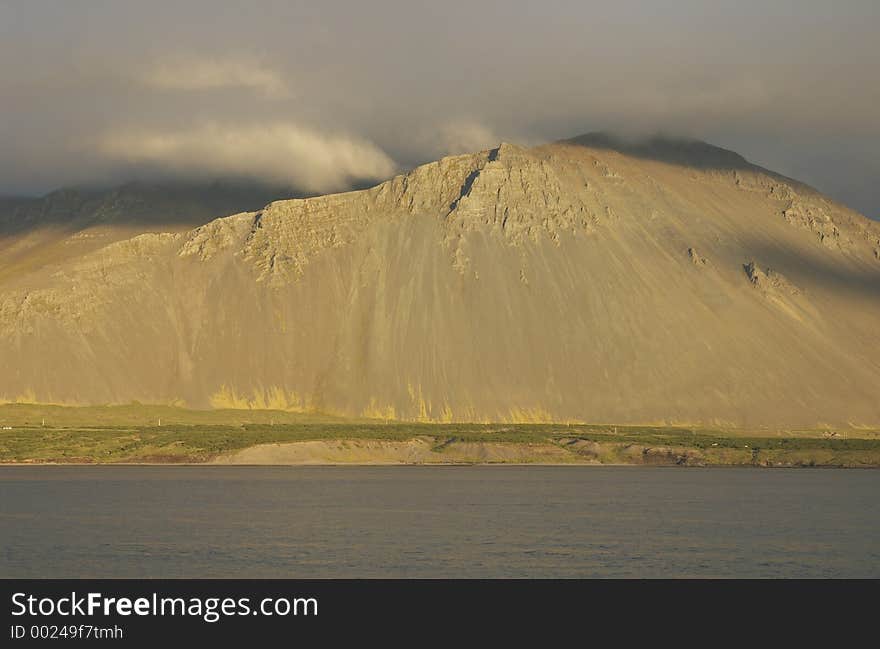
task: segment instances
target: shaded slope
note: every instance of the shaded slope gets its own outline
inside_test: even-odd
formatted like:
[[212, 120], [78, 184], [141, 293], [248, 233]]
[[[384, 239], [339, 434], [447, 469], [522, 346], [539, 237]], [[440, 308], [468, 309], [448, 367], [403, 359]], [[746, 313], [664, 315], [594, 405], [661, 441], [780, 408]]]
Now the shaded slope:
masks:
[[289, 195], [289, 190], [250, 183], [217, 182], [200, 184], [184, 183], [165, 183], [149, 184], [133, 182], [107, 189], [69, 188], [54, 191], [41, 198], [0, 197], [0, 277], [34, 270], [42, 265], [80, 256], [111, 243], [146, 232], [185, 231], [220, 216], [258, 207], [277, 197]]

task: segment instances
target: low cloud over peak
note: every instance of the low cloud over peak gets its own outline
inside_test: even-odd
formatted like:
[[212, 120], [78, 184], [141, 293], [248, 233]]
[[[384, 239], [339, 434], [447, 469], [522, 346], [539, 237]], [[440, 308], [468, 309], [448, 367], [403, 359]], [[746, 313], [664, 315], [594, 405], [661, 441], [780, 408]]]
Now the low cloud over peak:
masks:
[[[548, 0], [539, 7], [524, 0], [473, 3], [460, 0], [415, 5], [398, 0], [298, 2], [290, 0], [156, 0], [150, 3], [112, 3], [96, 0], [69, 2], [0, 2], [0, 193], [39, 192], [75, 182], [120, 180], [132, 170], [120, 160], [155, 169], [171, 163], [177, 175], [202, 174], [216, 166], [239, 169], [248, 175], [293, 168], [312, 185], [330, 186], [351, 175], [411, 166], [445, 154], [492, 147], [501, 139], [525, 144], [552, 141], [596, 130], [662, 132], [699, 138], [735, 151], [757, 164], [804, 181], [871, 216], [880, 216], [880, 121], [877, 117], [880, 4], [875, 0], [850, 0], [843, 9], [821, 0], [790, 3], [747, 0], [728, 5], [682, 0], [611, 3]], [[328, 159], [346, 167], [337, 174], [327, 170]], [[225, 141], [240, 141], [241, 154], [234, 155]], [[215, 153], [222, 164], [204, 159]]]
[[330, 134], [284, 122], [244, 125], [215, 122], [205, 122], [190, 128], [178, 129], [117, 129], [97, 138], [97, 151], [111, 162], [137, 167], [204, 177], [245, 177], [290, 184], [307, 192], [326, 192], [347, 189], [354, 181], [383, 179], [395, 173], [396, 164], [374, 144], [364, 139], [337, 134]]

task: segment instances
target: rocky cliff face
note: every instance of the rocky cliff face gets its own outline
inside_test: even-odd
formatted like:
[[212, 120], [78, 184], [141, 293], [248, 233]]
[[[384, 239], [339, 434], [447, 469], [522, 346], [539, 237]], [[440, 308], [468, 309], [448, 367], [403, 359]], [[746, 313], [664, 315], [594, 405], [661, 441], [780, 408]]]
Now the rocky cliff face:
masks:
[[66, 403], [145, 401], [182, 402], [192, 406], [316, 409], [356, 415], [427, 420], [580, 420], [594, 422], [799, 426], [826, 424], [880, 425], [880, 225], [824, 198], [810, 188], [746, 163], [740, 156], [703, 144], [656, 140], [641, 148], [589, 137], [528, 149], [506, 144], [490, 151], [442, 159], [364, 191], [272, 203], [261, 210], [214, 220], [191, 231], [145, 234], [62, 259], [0, 275], [0, 395]]

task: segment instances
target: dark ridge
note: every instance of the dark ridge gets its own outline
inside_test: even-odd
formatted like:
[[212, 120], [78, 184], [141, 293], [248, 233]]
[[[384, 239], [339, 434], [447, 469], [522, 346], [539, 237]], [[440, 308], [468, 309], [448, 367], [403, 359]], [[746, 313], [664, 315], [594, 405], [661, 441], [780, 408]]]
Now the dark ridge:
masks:
[[244, 211], [255, 211], [275, 200], [300, 197], [304, 196], [288, 187], [233, 181], [215, 181], [203, 183], [166, 182], [162, 183], [132, 182], [109, 188], [75, 187], [59, 189], [39, 198], [0, 197], [0, 234], [14, 234], [45, 226], [61, 227], [73, 231], [100, 224], [138, 225], [148, 227], [179, 226], [196, 227], [216, 218]]
[[700, 140], [661, 135], [657, 135], [641, 138], [628, 138], [601, 132], [594, 132], [560, 141], [560, 143], [577, 145], [591, 148], [610, 150], [631, 156], [702, 169], [760, 169], [735, 152], [715, 146]]

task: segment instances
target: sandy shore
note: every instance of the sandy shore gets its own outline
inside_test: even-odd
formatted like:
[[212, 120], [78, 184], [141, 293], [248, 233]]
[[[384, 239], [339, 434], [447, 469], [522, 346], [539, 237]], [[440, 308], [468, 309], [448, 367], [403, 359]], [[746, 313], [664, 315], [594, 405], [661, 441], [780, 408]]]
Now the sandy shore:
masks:
[[216, 457], [211, 463], [231, 465], [374, 465], [471, 464], [542, 464], [555, 465], [578, 464], [600, 464], [594, 459], [576, 455], [554, 444], [544, 443], [455, 442], [438, 445], [432, 440], [418, 438], [406, 441], [352, 440], [323, 440], [258, 445]]

